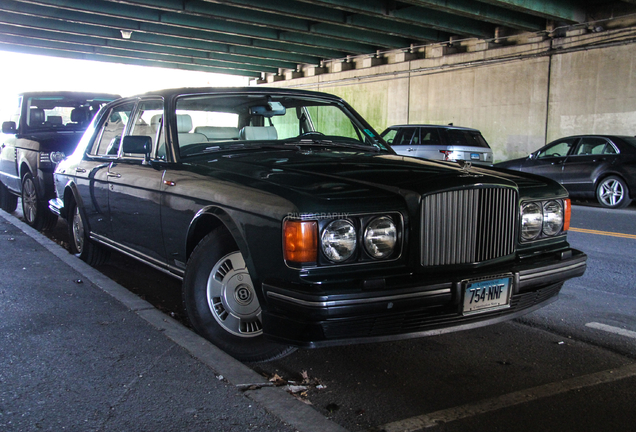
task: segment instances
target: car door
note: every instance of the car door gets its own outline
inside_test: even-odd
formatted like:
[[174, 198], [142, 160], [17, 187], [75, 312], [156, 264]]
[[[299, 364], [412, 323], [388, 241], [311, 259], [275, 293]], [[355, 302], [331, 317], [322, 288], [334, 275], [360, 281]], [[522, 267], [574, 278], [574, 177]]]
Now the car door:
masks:
[[568, 156], [578, 139], [575, 137], [560, 139], [552, 142], [531, 155], [521, 166], [521, 171], [528, 172], [535, 174], [541, 175], [562, 183], [563, 165]]
[[109, 183], [108, 172], [112, 162], [116, 159], [121, 138], [124, 134], [125, 128], [134, 106], [134, 102], [125, 102], [113, 107], [100, 118], [92, 143], [88, 146], [88, 150], [81, 160], [76, 166], [73, 172], [65, 173], [74, 178], [78, 194], [78, 205], [83, 209], [91, 234], [102, 240], [112, 239], [112, 227], [110, 219], [109, 198]]
[[602, 137], [582, 137], [570, 157], [568, 157], [563, 166], [563, 185], [572, 193], [589, 194], [595, 192], [595, 182], [598, 175], [606, 170], [608, 166], [615, 162], [619, 155], [617, 148], [608, 140]]
[[157, 150], [164, 137], [159, 126], [163, 122], [156, 116], [163, 117], [163, 101], [158, 99], [141, 99], [129, 123], [126, 135], [151, 137], [152, 149], [148, 157], [138, 154], [128, 154], [121, 148], [117, 159], [109, 165], [107, 174], [109, 185], [108, 199], [114, 246], [160, 266], [165, 265], [165, 249], [161, 232], [161, 214], [160, 209], [163, 168], [157, 163], [152, 163], [151, 159], [157, 160]]

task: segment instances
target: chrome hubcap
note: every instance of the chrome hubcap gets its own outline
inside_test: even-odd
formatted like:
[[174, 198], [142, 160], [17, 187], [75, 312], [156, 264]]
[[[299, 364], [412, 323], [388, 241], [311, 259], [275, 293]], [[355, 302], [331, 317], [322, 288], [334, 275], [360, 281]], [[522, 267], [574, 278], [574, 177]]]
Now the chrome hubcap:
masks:
[[623, 188], [620, 182], [616, 180], [612, 179], [601, 184], [601, 189], [600, 198], [603, 203], [608, 206], [614, 206], [620, 203], [623, 198], [624, 192]]
[[240, 252], [233, 252], [220, 259], [211, 271], [207, 284], [207, 296], [209, 308], [217, 322], [227, 331], [234, 335], [242, 337], [254, 337], [262, 334], [261, 309], [243, 258]]
[[79, 210], [76, 206], [72, 221], [72, 225], [73, 241], [76, 249], [80, 254], [83, 250], [84, 236], [84, 229], [82, 221]]
[[27, 178], [23, 185], [22, 201], [24, 217], [26, 218], [29, 223], [33, 223], [35, 221], [37, 214], [37, 195], [34, 184], [31, 178]]

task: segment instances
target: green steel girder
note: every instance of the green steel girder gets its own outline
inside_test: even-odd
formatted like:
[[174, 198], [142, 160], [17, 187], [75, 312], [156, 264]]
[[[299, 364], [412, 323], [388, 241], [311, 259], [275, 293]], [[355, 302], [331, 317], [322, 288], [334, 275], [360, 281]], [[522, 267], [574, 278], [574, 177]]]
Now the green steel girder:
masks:
[[[294, 69], [297, 65], [293, 63], [215, 52], [204, 49], [193, 49], [167, 43], [162, 43], [154, 38], [148, 38], [144, 33], [137, 33], [134, 38], [127, 40], [122, 39], [118, 31], [114, 29], [101, 28], [98, 35], [96, 31], [89, 35], [82, 34], [78, 28], [71, 32], [53, 31], [19, 26], [16, 22], [4, 21], [4, 16], [0, 12], [0, 34], [23, 37], [28, 37], [42, 40], [74, 43], [89, 46], [106, 46], [129, 50], [133, 53], [139, 51], [160, 53], [188, 57], [198, 57], [226, 62], [234, 66], [242, 64], [254, 67], [263, 72], [276, 72], [278, 68]], [[194, 45], [203, 43], [196, 41], [192, 41]], [[162, 39], [167, 42], [167, 38]]]
[[[397, 3], [384, 0], [296, 0], [308, 4], [319, 5], [353, 13], [379, 17], [388, 17], [401, 22], [420, 23], [424, 25], [454, 34], [472, 35], [482, 37], [485, 25], [491, 24], [529, 31], [536, 31], [545, 29], [545, 21], [534, 16], [524, 14], [472, 0], [400, 0], [403, 2], [418, 8], [411, 10], [403, 5], [399, 8]], [[411, 16], [430, 17], [433, 11], [445, 12], [445, 15], [440, 15], [432, 22], [431, 18], [420, 21]], [[231, 1], [243, 1], [241, 0], [227, 0]], [[463, 21], [462, 17], [469, 19]]]
[[4, 34], [0, 33], [0, 41], [8, 44], [29, 46], [33, 47], [76, 52], [86, 54], [96, 54], [114, 57], [136, 59], [178, 64], [194, 65], [239, 71], [244, 72], [259, 73], [263, 72], [276, 73], [278, 72], [277, 68], [267, 68], [236, 63], [225, 62], [202, 57], [197, 57], [167, 53], [156, 52], [149, 52], [139, 49], [135, 50], [131, 50], [127, 48], [122, 49], [114, 46], [98, 45], [90, 45], [80, 42], [55, 41], [40, 39], [34, 37], [16, 36]]
[[[78, 11], [91, 15], [96, 15], [101, 19], [105, 17], [125, 18], [143, 22], [183, 27], [238, 36], [274, 41], [293, 40], [293, 37], [281, 37], [281, 35], [288, 33], [266, 27], [233, 22], [183, 13], [171, 12], [130, 5], [99, 0], [92, 0], [88, 2], [81, 0], [18, 0], [19, 3], [27, 4], [31, 7], [36, 5], [47, 6], [53, 10]], [[348, 54], [360, 54], [375, 51], [375, 46], [362, 43], [342, 41], [314, 36], [306, 40], [303, 44], [312, 47], [343, 51]]]
[[[71, 27], [78, 23], [159, 35], [173, 36], [177, 37], [228, 44], [236, 53], [243, 52], [242, 49], [273, 51], [271, 58], [279, 58], [300, 63], [316, 64], [316, 59], [338, 58], [347, 55], [344, 51], [298, 45], [277, 41], [268, 41], [207, 31], [202, 29], [194, 29], [132, 20], [74, 11], [73, 9], [57, 9], [52, 7], [27, 4], [12, 0], [3, 0], [0, 4], [0, 10], [23, 15], [61, 21]], [[267, 57], [270, 53], [266, 52], [262, 55]]]
[[[539, 31], [545, 29], [545, 20], [532, 15], [520, 13], [503, 8], [472, 0], [453, 0], [452, 2], [448, 0], [404, 0], [420, 10], [435, 10], [455, 15], [457, 19], [462, 17], [495, 25], [502, 26], [525, 31]], [[401, 14], [403, 10], [392, 11], [393, 15]]]
[[[338, 10], [286, 0], [269, 0], [265, 2], [258, 0], [198, 0], [185, 3], [181, 0], [162, 0], [159, 7], [172, 11], [182, 10], [189, 12], [222, 18], [232, 21], [268, 26], [284, 30], [306, 32], [310, 29], [315, 33], [320, 33], [319, 23], [336, 25], [343, 27], [339, 31], [326, 33], [327, 35], [344, 40], [353, 40], [383, 46], [402, 47], [411, 43], [405, 39], [425, 41], [435, 41], [448, 40], [448, 35], [440, 36], [439, 32], [423, 27], [421, 23], [406, 26], [388, 19], [370, 20], [368, 16], [357, 17]], [[116, 1], [135, 6], [151, 4], [148, 0], [116, 0]], [[353, 33], [349, 32], [351, 28], [365, 31]], [[387, 34], [403, 40], [387, 38]]]
[[[394, 35], [418, 40], [435, 41], [446, 41], [451, 34], [462, 34], [480, 37], [492, 36], [492, 28], [476, 20], [458, 19], [449, 14], [444, 15], [436, 12], [434, 17], [428, 17], [424, 20], [388, 14], [383, 0], [350, 0], [345, 2], [333, 0], [318, 0], [305, 3], [286, 0], [270, 0], [266, 2], [258, 0], [204, 0], [208, 2], [218, 4], [229, 4], [233, 6], [281, 14], [291, 17], [296, 17], [341, 25], [346, 24], [370, 31], [378, 31]], [[419, 15], [420, 19], [426, 12], [433, 12], [422, 10]], [[145, 0], [125, 0], [136, 2]]]
[[[210, 42], [199, 39], [153, 34], [136, 30], [131, 41], [140, 42], [185, 49], [191, 49], [222, 54], [231, 54], [248, 63], [270, 65], [279, 64], [279, 67], [292, 68], [299, 63], [316, 65], [320, 62], [319, 58], [282, 53], [275, 51], [268, 51], [225, 44]], [[0, 23], [22, 27], [27, 31], [31, 27], [34, 31], [41, 30], [49, 31], [58, 34], [70, 34], [117, 39], [121, 39], [121, 34], [118, 29], [78, 23], [69, 24], [62, 21], [9, 13], [0, 10]], [[52, 34], [50, 38], [55, 40], [56, 36]]]
[[199, 65], [168, 62], [169, 61], [148, 60], [99, 54], [85, 53], [61, 49], [45, 48], [17, 43], [8, 43], [0, 40], [0, 51], [4, 51], [35, 55], [50, 56], [79, 60], [84, 60], [113, 63], [117, 63], [140, 66], [156, 67], [203, 72], [234, 75], [259, 78], [262, 74], [252, 72], [232, 70], [233, 69], [210, 67]]
[[483, 2], [520, 12], [538, 16], [548, 19], [573, 23], [577, 23], [584, 22], [586, 18], [586, 11], [582, 1], [578, 0], [480, 0]]

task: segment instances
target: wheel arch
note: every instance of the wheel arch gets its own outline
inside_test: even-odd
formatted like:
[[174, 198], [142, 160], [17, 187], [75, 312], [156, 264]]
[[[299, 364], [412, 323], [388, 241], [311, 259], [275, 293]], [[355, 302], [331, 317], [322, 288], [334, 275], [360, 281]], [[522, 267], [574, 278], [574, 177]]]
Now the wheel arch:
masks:
[[[200, 210], [195, 216], [190, 224], [186, 240], [186, 263], [193, 251], [203, 238], [216, 229], [224, 229], [229, 233], [242, 253], [247, 265], [252, 267], [251, 262], [248, 245], [238, 225], [226, 211], [218, 207], [207, 207]], [[250, 268], [250, 272], [254, 269]]]
[[599, 175], [596, 179], [594, 186], [594, 191], [595, 195], [599, 186], [602, 181], [609, 177], [617, 177], [621, 179], [627, 186], [629, 198], [634, 198], [634, 193], [633, 189], [629, 183], [626, 179], [624, 175], [619, 172], [611, 171], [606, 171]]
[[68, 214], [69, 206], [72, 200], [79, 208], [81, 212], [84, 212], [84, 207], [83, 202], [79, 193], [77, 189], [77, 185], [73, 182], [69, 182], [64, 188], [63, 197], [62, 197], [64, 205], [61, 210], [61, 217], [66, 220], [68, 220]]

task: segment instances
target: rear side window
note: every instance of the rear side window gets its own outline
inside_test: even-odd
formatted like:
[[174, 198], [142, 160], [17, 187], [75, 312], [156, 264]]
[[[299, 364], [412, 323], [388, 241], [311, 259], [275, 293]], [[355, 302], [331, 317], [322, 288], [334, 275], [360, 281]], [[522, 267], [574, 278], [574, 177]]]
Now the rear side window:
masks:
[[131, 112], [134, 106], [134, 103], [128, 103], [111, 108], [109, 112], [105, 114], [105, 119], [94, 143], [90, 155], [116, 157], [118, 153], [121, 138], [124, 134]]
[[489, 148], [489, 146], [479, 131], [472, 130], [450, 129], [446, 130], [447, 141], [447, 145], [454, 146], [476, 147]]

